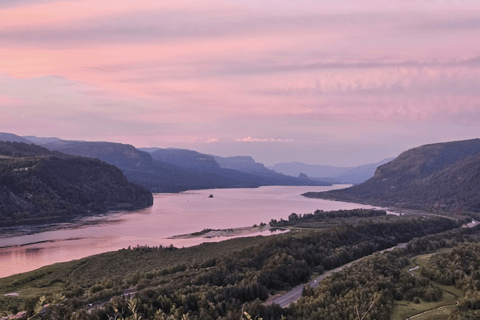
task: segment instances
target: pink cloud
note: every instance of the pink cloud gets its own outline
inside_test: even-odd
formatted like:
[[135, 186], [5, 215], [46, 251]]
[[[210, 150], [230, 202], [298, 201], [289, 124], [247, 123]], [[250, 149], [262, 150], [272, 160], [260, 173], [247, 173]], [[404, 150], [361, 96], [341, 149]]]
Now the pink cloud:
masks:
[[23, 105], [27, 103], [26, 101], [12, 96], [4, 95], [0, 93], [0, 107], [15, 107]]
[[216, 137], [212, 138], [210, 138], [205, 141], [205, 143], [215, 143], [220, 141], [220, 139]]
[[[469, 120], [480, 125], [480, 120], [473, 116], [480, 110], [480, 51], [472, 40], [478, 37], [478, 8], [453, 1], [436, 5], [422, 1], [388, 3], [380, 1], [358, 4], [353, 1], [316, 3], [309, 1], [222, 2], [218, 1], [99, 1], [85, 0], [24, 5], [0, 10], [0, 72], [10, 76], [0, 87], [0, 116], [12, 119], [11, 128], [56, 122], [57, 136], [66, 129], [72, 137], [88, 127], [92, 137], [103, 133], [116, 142], [141, 132], [135, 139], [165, 146], [179, 144], [219, 145], [225, 142], [298, 142], [297, 133], [303, 133], [307, 123], [314, 122], [307, 135], [313, 141], [326, 135], [317, 123], [333, 122], [331, 139], [357, 137], [350, 123], [413, 123]], [[36, 125], [40, 131], [54, 126]], [[260, 120], [269, 122], [271, 126], [263, 127]], [[295, 137], [295, 140], [268, 137]], [[48, 75], [60, 76], [58, 82]], [[255, 127], [248, 119], [258, 120]]]
[[90, 0], [84, 1], [55, 1], [43, 3], [34, 3], [17, 7], [12, 7], [4, 9], [0, 9], [0, 27], [16, 27], [52, 25], [52, 26], [64, 23], [71, 23], [77, 21], [82, 21], [96, 17], [103, 17], [123, 13], [128, 13], [140, 11], [159, 10], [172, 10], [182, 6], [186, 6], [192, 10], [197, 10], [201, 11], [207, 7], [209, 1], [203, 1], [198, 3], [184, 0], [179, 0], [174, 2], [166, 1], [139, 0], [135, 1], [123, 0], [108, 0], [99, 2]]
[[235, 139], [238, 142], [291, 142], [294, 140], [290, 139], [284, 139], [266, 138], [253, 138], [249, 136], [248, 137]]

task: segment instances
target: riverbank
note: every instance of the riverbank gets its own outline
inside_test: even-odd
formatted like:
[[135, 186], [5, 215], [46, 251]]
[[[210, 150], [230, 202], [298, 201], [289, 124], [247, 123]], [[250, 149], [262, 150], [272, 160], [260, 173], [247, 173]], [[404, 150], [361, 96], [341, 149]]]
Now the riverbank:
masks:
[[265, 232], [269, 232], [273, 233], [277, 228], [272, 229], [271, 227], [265, 224], [258, 226], [255, 225], [251, 227], [241, 227], [225, 229], [203, 229], [202, 231], [186, 234], [177, 235], [166, 238], [169, 239], [185, 239], [204, 238], [227, 237], [237, 237], [242, 236], [253, 235]]
[[[233, 235], [228, 237], [216, 236], [212, 238], [166, 239], [173, 236], [193, 233], [207, 229], [220, 230], [265, 224], [274, 219], [278, 221], [287, 219], [292, 212], [300, 214], [313, 212], [318, 209], [326, 211], [344, 209], [368, 208], [362, 205], [306, 198], [299, 195], [308, 191], [326, 191], [332, 187], [282, 187], [273, 186], [253, 189], [222, 189], [193, 191], [174, 194], [154, 194], [154, 206], [131, 212], [110, 213], [97, 216], [82, 217], [74, 221], [57, 220], [55, 224], [44, 223], [0, 228], [0, 255], [0, 277], [30, 271], [52, 263], [68, 261], [110, 251], [114, 251], [131, 246], [174, 246], [178, 248], [194, 246], [204, 242], [215, 242], [235, 238], [235, 233], [245, 237], [260, 235], [265, 236], [273, 234], [267, 229], [255, 229], [222, 233]], [[215, 198], [208, 198], [211, 193]], [[68, 239], [79, 239], [74, 241]]]
[[146, 208], [137, 208], [130, 210], [117, 210], [104, 213], [89, 213], [82, 215], [75, 215], [51, 217], [47, 217], [20, 221], [0, 222], [0, 239], [30, 235], [43, 232], [51, 232], [55, 231], [76, 229], [99, 225], [110, 223], [120, 223], [123, 219], [112, 219], [113, 216], [120, 214], [132, 213]]

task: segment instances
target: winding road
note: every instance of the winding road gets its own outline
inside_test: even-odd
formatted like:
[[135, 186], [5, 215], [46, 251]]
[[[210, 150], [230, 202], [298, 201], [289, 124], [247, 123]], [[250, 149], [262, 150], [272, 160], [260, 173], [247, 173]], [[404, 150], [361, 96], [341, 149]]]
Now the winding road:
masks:
[[[327, 271], [313, 280], [307, 283], [299, 285], [295, 287], [289, 291], [283, 294], [277, 295], [267, 300], [263, 305], [278, 304], [280, 307], [285, 308], [289, 306], [289, 305], [297, 300], [302, 296], [303, 289], [307, 284], [314, 289], [324, 278], [328, 277], [334, 273], [339, 271], [346, 267], [348, 267], [354, 263], [362, 260], [372, 255], [368, 255], [363, 257], [356, 260], [350, 262], [337, 268]], [[380, 253], [391, 250], [395, 248], [405, 248], [408, 243], [400, 243], [393, 247], [379, 251]]]

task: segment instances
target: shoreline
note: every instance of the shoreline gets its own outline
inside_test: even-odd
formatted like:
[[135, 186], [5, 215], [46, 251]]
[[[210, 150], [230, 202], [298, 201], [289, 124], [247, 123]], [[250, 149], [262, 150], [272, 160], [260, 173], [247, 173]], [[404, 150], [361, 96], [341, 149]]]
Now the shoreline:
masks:
[[0, 239], [29, 235], [44, 232], [48, 232], [52, 231], [74, 229], [108, 222], [113, 223], [121, 221], [123, 219], [109, 220], [109, 218], [117, 214], [125, 214], [150, 207], [151, 205], [143, 207], [134, 207], [122, 209], [112, 209], [106, 212], [90, 212], [83, 214], [74, 214], [66, 216], [60, 216], [44, 217], [25, 220], [4, 221], [0, 221]]
[[204, 238], [227, 237], [234, 237], [250, 235], [269, 231], [273, 233], [273, 232], [279, 228], [273, 228], [268, 225], [264, 225], [260, 226], [242, 227], [223, 229], [205, 229], [201, 231], [186, 234], [182, 234], [169, 237], [166, 239], [189, 239]]
[[[77, 213], [69, 215], [59, 216], [36, 217], [27, 219], [13, 220], [0, 220], [0, 239], [38, 233], [46, 231], [52, 231], [64, 229], [64, 224], [74, 224], [86, 218], [104, 218], [114, 214], [132, 212], [154, 206], [154, 204], [145, 206], [123, 206], [111, 207], [105, 212], [87, 212], [81, 214]], [[195, 193], [199, 191], [212, 190], [237, 189], [258, 189], [264, 187], [272, 187], [260, 185], [261, 186], [241, 187], [215, 188], [198, 188], [175, 191], [151, 191], [152, 195], [165, 194], [187, 194], [191, 192]], [[273, 185], [273, 187], [326, 187], [344, 186], [347, 184], [333, 184], [328, 186], [320, 185]], [[184, 239], [182, 238], [171, 238], [174, 239]], [[178, 235], [181, 236], [188, 236], [186, 235]]]

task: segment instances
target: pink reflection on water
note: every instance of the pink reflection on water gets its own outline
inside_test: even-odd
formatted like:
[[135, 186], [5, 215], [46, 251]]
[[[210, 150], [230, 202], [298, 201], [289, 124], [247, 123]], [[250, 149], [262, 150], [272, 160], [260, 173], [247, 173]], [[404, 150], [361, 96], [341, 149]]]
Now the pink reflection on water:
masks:
[[[250, 226], [263, 222], [267, 223], [272, 219], [286, 219], [293, 211], [300, 214], [313, 212], [317, 209], [330, 210], [361, 208], [370, 208], [370, 206], [301, 197], [302, 193], [309, 191], [323, 191], [335, 187], [263, 187], [256, 189], [224, 189], [204, 190], [174, 194], [155, 194], [154, 205], [149, 208], [128, 213], [116, 213], [101, 217], [89, 217], [72, 224], [63, 224], [54, 228], [47, 228], [42, 232], [11, 237], [4, 234], [0, 241], [0, 277], [33, 270], [46, 265], [73, 260], [96, 254], [139, 245], [189, 247], [205, 242], [216, 242], [232, 238], [226, 237], [183, 239], [168, 239], [168, 237], [200, 231], [206, 228], [221, 229]], [[215, 198], [207, 198], [212, 193]], [[270, 235], [264, 232], [260, 235]], [[255, 234], [242, 236], [255, 236]]]

